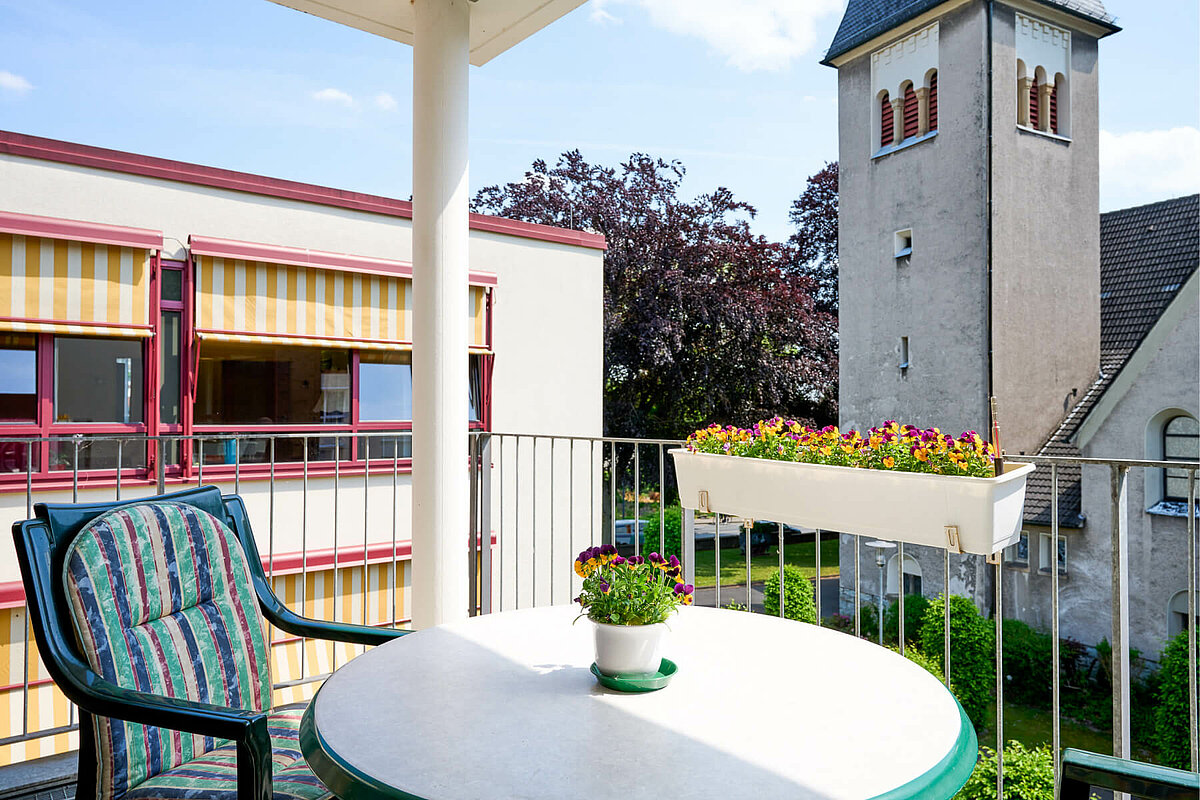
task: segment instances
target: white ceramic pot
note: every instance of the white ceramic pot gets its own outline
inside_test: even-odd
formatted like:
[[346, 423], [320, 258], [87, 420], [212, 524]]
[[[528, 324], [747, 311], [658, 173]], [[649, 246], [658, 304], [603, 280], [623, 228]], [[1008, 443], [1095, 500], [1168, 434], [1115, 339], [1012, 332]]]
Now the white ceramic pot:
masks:
[[[1003, 474], [993, 478], [963, 477], [819, 465], [673, 450], [683, 507], [845, 533], [990, 555], [1017, 541], [1021, 528], [1027, 475], [1035, 469], [1033, 464], [1006, 463]], [[947, 525], [957, 529], [958, 543], [948, 541]]]
[[661, 648], [664, 635], [668, 629], [664, 623], [645, 625], [618, 625], [594, 622], [596, 663], [599, 670], [607, 676], [657, 673], [661, 662]]

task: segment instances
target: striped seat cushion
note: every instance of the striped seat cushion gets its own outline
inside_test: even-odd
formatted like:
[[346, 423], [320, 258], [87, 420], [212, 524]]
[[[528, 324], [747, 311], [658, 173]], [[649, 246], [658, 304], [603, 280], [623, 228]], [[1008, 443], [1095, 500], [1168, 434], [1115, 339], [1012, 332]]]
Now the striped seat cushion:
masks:
[[[141, 784], [124, 796], [127, 800], [236, 800], [236, 745], [230, 743], [216, 748], [194, 760], [159, 775]], [[302, 757], [298, 741], [298, 730], [304, 704], [279, 709], [271, 713], [270, 726], [273, 755], [273, 800], [321, 800], [333, 797], [311, 771]]]
[[[234, 534], [222, 521], [191, 505], [172, 503], [144, 503], [115, 508], [87, 524], [67, 549], [63, 578], [78, 639], [91, 668], [106, 679], [125, 688], [241, 709], [262, 710], [270, 703], [271, 678], [264, 625], [252, 587], [246, 558]], [[97, 784], [102, 800], [119, 800], [137, 785], [213, 751], [221, 744], [212, 738], [97, 716], [94, 720], [97, 755]]]

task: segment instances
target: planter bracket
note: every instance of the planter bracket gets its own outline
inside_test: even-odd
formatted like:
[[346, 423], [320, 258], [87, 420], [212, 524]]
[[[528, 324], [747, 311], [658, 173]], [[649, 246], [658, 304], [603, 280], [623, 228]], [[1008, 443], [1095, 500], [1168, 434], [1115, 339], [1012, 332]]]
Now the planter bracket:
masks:
[[958, 526], [954, 525], [946, 525], [945, 530], [948, 542], [947, 548], [961, 554], [964, 552], [959, 535]]
[[1002, 562], [1002, 551], [998, 551], [985, 557], [987, 563], [991, 565], [1000, 565]]
[[711, 513], [712, 511], [709, 505], [709, 496], [707, 490], [700, 490], [698, 500], [698, 509], [706, 513]]

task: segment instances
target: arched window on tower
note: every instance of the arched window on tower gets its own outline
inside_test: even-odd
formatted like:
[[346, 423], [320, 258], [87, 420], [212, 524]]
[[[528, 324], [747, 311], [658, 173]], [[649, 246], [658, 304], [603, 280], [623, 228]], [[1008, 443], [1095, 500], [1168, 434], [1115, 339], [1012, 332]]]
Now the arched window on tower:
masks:
[[880, 107], [880, 146], [884, 147], [892, 145], [894, 141], [894, 126], [893, 111], [889, 95], [886, 91], [881, 94]]
[[1036, 129], [1039, 128], [1039, 111], [1038, 100], [1039, 88], [1036, 76], [1031, 83], [1030, 87], [1029, 106], [1029, 126]]
[[1057, 96], [1057, 85], [1051, 87], [1049, 103], [1049, 127], [1050, 131], [1056, 134], [1058, 133], [1058, 119]]
[[903, 121], [903, 138], [907, 139], [918, 135], [919, 125], [919, 105], [917, 96], [911, 83], [907, 83], [904, 88]]
[[929, 121], [928, 125], [930, 132], [938, 130], [938, 105], [937, 82], [937, 71], [935, 70], [929, 75], [928, 110], [928, 117]]

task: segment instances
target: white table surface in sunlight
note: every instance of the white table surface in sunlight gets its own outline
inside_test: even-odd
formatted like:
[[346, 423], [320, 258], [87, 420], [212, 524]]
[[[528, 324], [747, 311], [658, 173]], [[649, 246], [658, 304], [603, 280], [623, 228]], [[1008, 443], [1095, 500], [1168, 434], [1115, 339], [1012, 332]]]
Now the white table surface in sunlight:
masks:
[[592, 626], [585, 618], [572, 625], [576, 606], [496, 613], [419, 632], [372, 650], [344, 666], [325, 683], [310, 707], [302, 737], [305, 755], [327, 785], [347, 800], [363, 797], [484, 798], [854, 798], [949, 798], [969, 775], [976, 756], [975, 734], [954, 699], [936, 678], [899, 655], [852, 636], [806, 624], [742, 612], [692, 607], [672, 617], [663, 653], [680, 667], [669, 687], [647, 694], [623, 694], [600, 687], [588, 669], [593, 659]]

